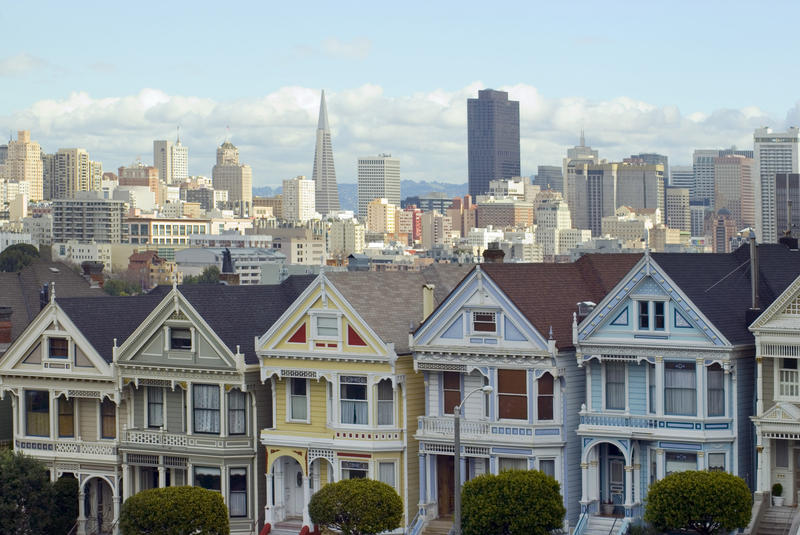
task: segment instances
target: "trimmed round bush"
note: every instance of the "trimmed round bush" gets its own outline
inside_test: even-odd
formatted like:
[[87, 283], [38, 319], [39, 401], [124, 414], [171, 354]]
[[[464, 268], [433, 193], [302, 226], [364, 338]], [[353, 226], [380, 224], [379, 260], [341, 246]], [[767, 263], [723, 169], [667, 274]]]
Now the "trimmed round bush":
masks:
[[371, 535], [399, 528], [403, 513], [402, 499], [393, 488], [385, 483], [369, 479], [353, 479], [327, 484], [311, 497], [308, 508], [312, 522], [320, 526], [331, 528], [341, 531], [343, 535]]
[[151, 489], [140, 492], [125, 501], [121, 510], [120, 527], [123, 535], [147, 535], [151, 534], [176, 535], [229, 535], [228, 512], [220, 493], [193, 486], [182, 486]]
[[559, 484], [555, 479], [539, 471], [510, 470], [502, 472], [498, 475], [486, 474], [475, 478], [465, 483], [462, 492], [462, 531], [464, 535], [548, 535], [552, 530], [562, 527], [566, 511], [564, 507]]
[[744, 480], [727, 472], [685, 471], [671, 474], [651, 485], [648, 492], [645, 516], [645, 521], [661, 531], [685, 530], [707, 535], [714, 533], [727, 533], [747, 526], [751, 517], [752, 500], [750, 492]]

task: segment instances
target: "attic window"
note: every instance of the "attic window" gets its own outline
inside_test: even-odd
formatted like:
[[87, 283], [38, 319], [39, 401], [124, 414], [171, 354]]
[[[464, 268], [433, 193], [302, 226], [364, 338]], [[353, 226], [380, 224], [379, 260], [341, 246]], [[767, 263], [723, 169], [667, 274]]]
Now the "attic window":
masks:
[[171, 343], [170, 348], [174, 350], [192, 350], [192, 340], [191, 331], [188, 329], [180, 329], [172, 328], [170, 331], [170, 337]]
[[497, 331], [496, 324], [496, 313], [492, 312], [473, 312], [472, 323], [472, 328], [473, 332], [479, 332], [494, 333]]
[[327, 316], [321, 315], [316, 317], [316, 336], [322, 338], [338, 338], [339, 334], [339, 325], [338, 316]]
[[68, 358], [68, 340], [65, 338], [49, 338], [49, 358]]

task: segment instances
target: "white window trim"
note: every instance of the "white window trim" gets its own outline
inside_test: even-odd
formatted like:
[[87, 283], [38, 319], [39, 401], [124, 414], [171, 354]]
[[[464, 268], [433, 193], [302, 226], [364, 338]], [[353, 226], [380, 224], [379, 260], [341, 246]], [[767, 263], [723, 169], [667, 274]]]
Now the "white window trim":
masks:
[[[97, 401], [96, 405], [97, 423], [97, 437], [99, 442], [106, 441], [116, 441], [119, 437], [119, 416], [118, 412], [119, 407], [111, 400], [107, 398], [102, 398]], [[102, 409], [103, 401], [106, 399], [114, 405], [115, 421], [115, 437], [111, 438], [102, 437], [102, 420], [103, 416]]]
[[[481, 336], [500, 337], [502, 333], [501, 328], [501, 324], [502, 314], [500, 309], [494, 308], [480, 308], [478, 309], [469, 309], [467, 312], [468, 332], [470, 336]], [[490, 313], [495, 315], [495, 331], [478, 331], [474, 330], [473, 318], [475, 313]]]
[[353, 429], [358, 429], [362, 430], [369, 427], [373, 427], [372, 414], [370, 409], [374, 403], [372, 389], [370, 386], [370, 377], [367, 375], [366, 390], [367, 415], [368, 421], [366, 424], [346, 424], [341, 421], [341, 387], [342, 383], [341, 380], [342, 376], [364, 376], [359, 374], [341, 374], [336, 377], [335, 390], [334, 402], [336, 405], [336, 425], [344, 428]]
[[[42, 346], [43, 360], [58, 362], [67, 362], [72, 363], [74, 360], [74, 342], [71, 336], [67, 333], [62, 331], [48, 330], [43, 332], [42, 341]], [[51, 357], [49, 342], [51, 338], [62, 338], [67, 340], [67, 344], [68, 350], [67, 357]]]
[[[704, 408], [705, 418], [713, 419], [714, 418], [728, 418], [728, 392], [729, 390], [727, 382], [728, 374], [725, 373], [725, 370], [721, 363], [718, 363], [722, 369], [722, 373], [723, 407], [723, 414], [713, 416], [709, 415], [708, 391], [709, 391], [709, 379], [708, 375], [712, 364], [703, 366], [705, 375], [702, 387], [698, 391], [703, 390], [706, 397], [704, 401]], [[713, 453], [722, 453], [720, 452], [710, 452]]]
[[795, 359], [798, 363], [798, 371], [800, 374], [800, 358], [785, 356], [777, 356], [773, 357], [764, 357], [767, 358], [772, 358], [773, 364], [773, 393], [775, 401], [800, 402], [800, 395], [796, 396], [788, 396], [780, 394], [781, 383], [780, 378], [780, 372], [782, 368], [782, 363], [783, 359]]
[[[560, 404], [560, 390], [558, 377], [552, 372], [548, 371], [543, 372], [539, 377], [533, 377], [533, 397], [533, 408], [531, 412], [534, 414], [533, 423], [545, 423], [560, 424], [561, 420], [559, 408]], [[553, 379], [553, 392], [552, 396], [553, 400], [553, 418], [548, 420], [543, 420], [539, 418], [538, 408], [539, 388], [538, 390], [539, 381], [545, 374], [549, 374]]]
[[[313, 341], [326, 341], [331, 342], [335, 341], [341, 344], [343, 340], [343, 329], [342, 314], [340, 311], [332, 309], [321, 309], [317, 310], [311, 310], [309, 313], [311, 320], [311, 330], [309, 338]], [[337, 321], [338, 333], [336, 337], [318, 335], [317, 328], [317, 322], [319, 316], [330, 317], [335, 317]]]
[[[396, 399], [397, 397], [394, 383], [388, 377], [375, 382], [374, 386], [375, 392], [375, 408], [374, 406], [375, 414], [375, 423], [376, 427], [384, 429], [395, 428], [397, 427], [396, 422], [398, 418], [397, 413], [398, 404]], [[379, 406], [381, 401], [389, 401], [387, 400], [380, 400], [378, 393], [379, 383], [384, 380], [388, 380], [392, 388], [392, 422], [389, 424], [379, 424]]]
[[[144, 429], [150, 429], [149, 422], [149, 389], [162, 389], [162, 425], [159, 427], [166, 430], [166, 390], [162, 387], [146, 386], [144, 392]], [[155, 430], [159, 428], [151, 428]]]
[[[536, 390], [537, 386], [536, 379], [533, 380], [533, 386], [531, 389], [529, 371], [528, 369], [524, 369], [526, 376], [525, 384], [526, 388], [526, 402], [527, 418], [521, 419], [499, 418], [500, 406], [500, 395], [522, 396], [519, 394], [513, 394], [501, 393], [499, 389], [499, 373], [496, 375], [497, 379], [497, 386], [496, 391], [489, 395], [495, 396], [496, 404], [496, 421], [504, 423], [513, 423], [526, 425], [530, 425], [531, 416], [533, 411], [530, 410], [530, 405], [532, 401], [532, 397], [531, 390]], [[462, 397], [463, 395], [463, 379], [462, 381]], [[496, 372], [499, 372], [499, 368]]]
[[561, 474], [560, 468], [559, 457], [554, 455], [555, 456], [537, 456], [535, 462], [535, 469], [541, 471], [540, 465], [541, 461], [553, 461], [554, 467], [554, 472], [553, 476], [557, 481], [561, 482]]
[[380, 464], [392, 464], [393, 466], [394, 479], [395, 483], [392, 487], [399, 492], [398, 484], [399, 482], [399, 478], [398, 463], [396, 459], [376, 459], [373, 467], [370, 468], [373, 473], [374, 477], [379, 480], [380, 476]]
[[[629, 368], [627, 361], [618, 361], [603, 361], [603, 365], [601, 368], [601, 391], [603, 411], [614, 413], [627, 414], [630, 406], [629, 403]], [[606, 392], [606, 388], [607, 384], [606, 379], [606, 364], [610, 362], [625, 364], [625, 409], [611, 409], [606, 406], [607, 401]]]
[[[310, 414], [310, 380], [307, 378], [286, 378], [286, 406], [285, 423], [296, 423], [309, 424], [311, 423]], [[306, 383], [306, 412], [307, 418], [303, 419], [295, 419], [291, 417], [292, 405], [292, 395], [291, 390], [292, 381], [296, 379], [304, 380]]]
[[[660, 333], [669, 334], [671, 326], [670, 321], [672, 308], [669, 299], [662, 296], [638, 296], [631, 300], [635, 303], [634, 310], [634, 331], [638, 333]], [[655, 329], [655, 302], [664, 302], [664, 329]], [[648, 303], [648, 329], [640, 328], [640, 315], [639, 308], [642, 301]]]
[[709, 451], [704, 454], [705, 460], [705, 470], [710, 470], [710, 455], [723, 455], [723, 471], [728, 473], [728, 456], [726, 452], [722, 451]]
[[[250, 505], [251, 497], [251, 488], [250, 484], [251, 478], [249, 467], [245, 465], [240, 466], [229, 466], [224, 470], [227, 481], [227, 496], [225, 496], [225, 501], [228, 512], [228, 517], [234, 519], [246, 519], [251, 517], [251, 509]], [[231, 491], [230, 484], [231, 470], [235, 469], [237, 470], [241, 469], [245, 470], [245, 493], [246, 499], [245, 506], [246, 510], [244, 516], [232, 516], [230, 510], [230, 501]], [[222, 477], [221, 479], [221, 487], [222, 485]]]

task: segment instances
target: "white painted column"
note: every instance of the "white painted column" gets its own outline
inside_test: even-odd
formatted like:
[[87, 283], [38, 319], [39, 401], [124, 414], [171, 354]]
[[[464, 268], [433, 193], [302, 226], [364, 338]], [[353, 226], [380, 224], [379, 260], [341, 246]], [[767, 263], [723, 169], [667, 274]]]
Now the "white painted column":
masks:
[[656, 455], [657, 471], [657, 480], [662, 480], [665, 476], [665, 463], [664, 450], [659, 447], [656, 451], [657, 457]]
[[308, 505], [311, 498], [310, 481], [310, 477], [306, 476], [303, 479], [303, 497], [304, 501], [303, 510], [303, 525], [308, 526], [310, 529], [312, 526], [308, 509]]
[[57, 438], [58, 434], [56, 427], [56, 423], [57, 421], [56, 417], [57, 413], [57, 401], [54, 392], [50, 391], [49, 394], [49, 435], [51, 440], [55, 440]]
[[419, 455], [419, 463], [420, 497], [420, 503], [423, 504], [427, 503], [426, 469], [425, 454], [421, 453]]
[[159, 488], [163, 488], [166, 487], [166, 469], [164, 465], [163, 464], [163, 457], [162, 460], [162, 464], [159, 465], [158, 468]]
[[771, 467], [772, 463], [771, 452], [771, 447], [772, 439], [767, 439], [763, 441], [763, 450], [762, 454], [763, 458], [763, 466], [764, 468], [762, 473], [763, 489], [765, 491], [771, 491], [772, 481], [771, 483], [772, 475], [772, 471]]
[[228, 437], [227, 412], [228, 401], [226, 389], [224, 384], [219, 384], [220, 392], [220, 437]]
[[655, 397], [656, 414], [660, 416], [664, 416], [664, 386], [665, 382], [664, 377], [664, 366], [663, 357], [659, 356], [656, 356], [655, 361], [655, 376], [656, 380]]
[[[589, 461], [590, 478], [589, 496], [589, 500], [600, 500], [599, 491], [599, 480], [599, 462], [596, 458]], [[597, 451], [597, 447], [595, 447], [595, 454]]]
[[756, 492], [760, 492], [765, 490], [763, 478], [764, 464], [764, 453], [760, 425], [756, 425], [756, 442], [757, 440], [756, 449], [757, 461], [756, 468], [757, 466], [756, 483]]
[[274, 524], [275, 521], [273, 512], [274, 506], [274, 491], [273, 487], [274, 481], [274, 476], [270, 473], [265, 474], [266, 478], [266, 493], [265, 516], [265, 522], [267, 523]]
[[221, 479], [221, 491], [224, 503], [227, 509], [229, 506], [229, 491], [228, 493], [229, 481], [228, 468], [224, 465], [220, 467]]
[[193, 465], [191, 462], [187, 462], [187, 480], [186, 484], [189, 486], [193, 486], [194, 484], [194, 480]]
[[697, 416], [703, 419], [706, 415], [706, 398], [707, 394], [706, 389], [706, 369], [704, 365], [704, 359], [698, 358], [696, 361], [697, 404]]
[[[763, 414], [763, 383], [764, 379], [763, 372], [763, 357], [757, 355], [756, 359], [757, 365], [757, 377], [756, 381], [757, 389], [757, 399], [756, 416], [760, 418]], [[724, 409], [726, 409], [725, 413], [727, 414], [727, 402]], [[727, 382], [727, 374], [725, 374], [726, 384]]]
[[186, 402], [186, 435], [192, 435], [193, 429], [193, 417], [192, 410], [193, 406], [192, 393], [192, 383], [187, 381], [187, 386], [185, 394]]
[[122, 470], [123, 474], [122, 478], [122, 497], [123, 501], [131, 496], [130, 489], [131, 489], [130, 482], [130, 472], [131, 474], [130, 466], [126, 463], [122, 463]]
[[625, 506], [630, 508], [633, 504], [632, 490], [633, 488], [633, 471], [634, 467], [631, 465], [627, 465], [624, 467], [625, 473]]
[[119, 535], [119, 528], [120, 506], [121, 499], [119, 493], [119, 482], [117, 482], [117, 486], [113, 490], [113, 524], [114, 526], [113, 535]]
[[82, 486], [78, 497], [79, 505], [79, 509], [77, 523], [78, 523], [77, 534], [80, 535], [85, 535], [86, 531], [85, 498], [85, 492]]
[[586, 462], [581, 462], [582, 489], [581, 502], [585, 504], [589, 502], [588, 495], [589, 473], [589, 464]]

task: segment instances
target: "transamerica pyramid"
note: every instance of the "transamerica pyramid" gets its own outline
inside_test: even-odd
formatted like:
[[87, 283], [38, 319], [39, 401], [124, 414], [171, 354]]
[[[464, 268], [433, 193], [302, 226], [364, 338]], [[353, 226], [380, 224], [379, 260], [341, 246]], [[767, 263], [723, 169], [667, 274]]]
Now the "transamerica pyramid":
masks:
[[321, 96], [318, 125], [316, 135], [316, 144], [312, 178], [315, 182], [315, 197], [316, 211], [323, 216], [340, 209], [332, 149], [331, 137], [328, 120], [324, 89]]

